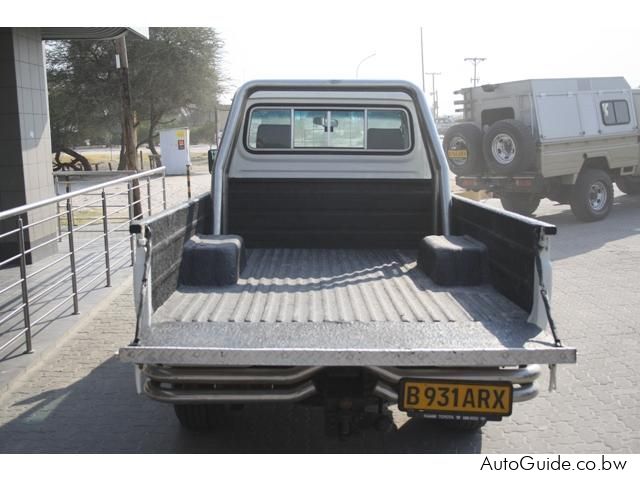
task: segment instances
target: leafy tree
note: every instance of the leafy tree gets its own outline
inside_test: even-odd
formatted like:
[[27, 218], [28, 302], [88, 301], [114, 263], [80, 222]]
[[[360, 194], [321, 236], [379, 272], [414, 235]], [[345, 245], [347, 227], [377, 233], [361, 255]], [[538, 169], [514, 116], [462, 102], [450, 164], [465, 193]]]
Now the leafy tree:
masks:
[[119, 142], [120, 130], [119, 84], [114, 64], [115, 47], [112, 42], [99, 42], [95, 43], [72, 41], [50, 42], [47, 51], [47, 66], [52, 142], [54, 146], [77, 144], [87, 139], [100, 140], [110, 144], [113, 137]]
[[147, 143], [151, 152], [156, 153], [153, 140], [160, 125], [171, 123], [180, 115], [198, 111], [210, 111], [214, 109], [223, 81], [220, 70], [222, 43], [213, 29], [205, 28], [151, 28], [149, 40], [137, 39], [128, 43], [129, 52], [130, 74], [134, 108], [138, 113], [139, 118], [146, 121], [144, 134], [139, 134], [140, 144]]
[[[208, 28], [150, 28], [149, 39], [127, 38], [130, 86], [133, 107], [137, 114], [139, 145], [147, 144], [152, 152], [157, 154], [154, 142], [159, 127], [193, 115], [204, 118], [201, 112], [213, 111], [224, 84], [221, 68], [222, 43], [214, 29]], [[114, 41], [74, 41], [50, 42], [47, 49], [47, 64], [51, 117], [52, 140], [54, 144], [76, 144], [88, 138], [106, 143], [108, 138], [121, 139], [120, 124], [121, 120], [120, 89], [115, 62]]]

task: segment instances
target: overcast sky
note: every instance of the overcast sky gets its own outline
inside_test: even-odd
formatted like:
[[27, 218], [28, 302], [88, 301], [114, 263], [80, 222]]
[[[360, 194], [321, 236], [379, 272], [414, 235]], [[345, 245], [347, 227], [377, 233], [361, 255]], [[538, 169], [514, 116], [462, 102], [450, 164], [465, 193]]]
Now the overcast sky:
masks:
[[[323, 0], [275, 1], [271, 0], [244, 7], [238, 3], [227, 6], [202, 6], [205, 16], [214, 15], [212, 24], [225, 40], [225, 69], [231, 80], [231, 91], [244, 81], [260, 78], [355, 78], [358, 62], [371, 54], [376, 55], [361, 64], [359, 78], [382, 79], [407, 79], [421, 86], [420, 27], [423, 27], [425, 72], [442, 72], [436, 79], [441, 113], [453, 113], [454, 90], [470, 84], [472, 65], [463, 61], [465, 57], [487, 57], [479, 66], [480, 83], [489, 83], [532, 78], [584, 76], [625, 76], [634, 87], [640, 85], [640, 35], [638, 7], [631, 1], [570, 2], [539, 0], [530, 2], [516, 1], [450, 1], [429, 2], [379, 1], [357, 2]], [[431, 93], [431, 77], [426, 78], [427, 94]]]
[[[0, 21], [8, 26], [61, 25], [93, 26], [97, 25], [206, 26], [217, 28], [226, 43], [224, 67], [231, 80], [227, 101], [243, 81], [262, 78], [355, 78], [357, 64], [375, 51], [375, 56], [362, 63], [359, 78], [380, 79], [405, 79], [421, 85], [420, 26], [424, 32], [424, 71], [442, 72], [436, 79], [441, 113], [453, 113], [453, 91], [470, 84], [473, 66], [463, 61], [465, 57], [487, 57], [487, 61], [479, 65], [480, 83], [491, 83], [530, 78], [622, 75], [635, 87], [640, 86], [640, 1], [625, 0], [567, 1], [534, 0], [530, 1], [466, 0], [415, 1], [281, 0], [248, 1], [234, 0], [184, 0], [169, 2], [157, 0], [150, 9], [148, 3], [128, 0], [111, 0], [102, 6], [98, 16], [86, 9], [86, 0], [33, 0], [29, 2], [10, 2], [4, 5]], [[430, 79], [427, 83], [427, 93], [431, 92]]]

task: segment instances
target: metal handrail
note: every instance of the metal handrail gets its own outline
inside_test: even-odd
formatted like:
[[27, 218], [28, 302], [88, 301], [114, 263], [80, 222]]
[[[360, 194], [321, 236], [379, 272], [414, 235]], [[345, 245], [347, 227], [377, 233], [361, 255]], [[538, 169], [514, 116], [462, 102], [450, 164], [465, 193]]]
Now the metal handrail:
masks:
[[2, 220], [20, 215], [29, 211], [35, 209], [65, 201], [72, 198], [92, 192], [96, 190], [101, 190], [118, 184], [131, 182], [131, 181], [151, 176], [164, 175], [166, 167], [162, 166], [155, 169], [139, 173], [126, 177], [122, 177], [72, 192], [67, 193], [7, 210], [0, 212], [0, 220]]
[[[152, 203], [151, 180], [162, 179], [160, 204], [157, 208], [166, 209], [165, 167], [159, 167], [151, 170], [120, 177], [46, 199], [0, 212], [0, 221], [16, 217], [17, 228], [0, 234], [0, 238], [16, 235], [19, 252], [0, 262], [1, 267], [11, 264], [19, 265], [19, 279], [11, 284], [0, 289], [1, 295], [16, 287], [21, 293], [12, 294], [8, 304], [15, 302], [13, 309], [0, 319], [0, 325], [9, 321], [20, 322], [19, 312], [23, 311], [24, 325], [17, 329], [19, 333], [0, 346], [0, 351], [24, 337], [27, 353], [32, 351], [32, 327], [61, 307], [72, 300], [73, 314], [79, 313], [79, 295], [91, 290], [95, 283], [106, 277], [106, 286], [111, 286], [111, 272], [125, 266], [128, 260], [133, 264], [135, 246], [132, 235], [127, 230], [122, 239], [118, 234], [110, 246], [109, 238], [112, 233], [123, 231], [133, 221], [137, 212], [133, 205], [139, 205], [141, 212], [151, 213]], [[66, 237], [68, 241], [68, 251], [45, 263], [27, 270], [27, 263], [34, 251], [61, 241]], [[27, 236], [30, 228], [57, 220], [57, 231], [54, 237], [38, 242]], [[57, 213], [28, 223], [26, 214], [34, 210], [56, 204]], [[34, 278], [46, 270], [67, 260], [71, 269], [61, 274], [55, 268], [51, 277], [38, 281], [29, 287]], [[75, 212], [101, 210], [95, 217], [76, 225]], [[58, 302], [43, 314], [40, 307], [32, 308], [46, 295], [52, 296], [51, 303]], [[118, 209], [114, 211], [112, 205], [107, 205], [110, 197], [127, 198], [127, 205], [117, 205]], [[68, 295], [55, 293], [66, 282], [70, 282], [72, 292]], [[90, 246], [98, 245], [102, 241], [105, 247], [93, 247], [88, 250], [89, 254], [77, 259], [76, 254]], [[75, 197], [99, 196], [98, 200], [85, 201], [81, 198], [73, 205]], [[124, 187], [114, 193], [106, 193], [106, 188]], [[122, 216], [116, 215], [123, 210], [129, 210]], [[49, 300], [45, 300], [45, 309], [49, 307]], [[146, 185], [136, 180], [146, 179]], [[95, 230], [95, 226], [101, 224], [102, 229]], [[88, 235], [96, 237], [88, 241]]]

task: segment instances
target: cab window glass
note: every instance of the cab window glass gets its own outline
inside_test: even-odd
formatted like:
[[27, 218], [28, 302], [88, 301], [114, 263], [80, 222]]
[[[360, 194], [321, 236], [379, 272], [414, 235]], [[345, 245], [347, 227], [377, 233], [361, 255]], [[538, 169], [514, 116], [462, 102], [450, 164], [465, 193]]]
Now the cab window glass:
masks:
[[294, 110], [294, 148], [327, 148], [329, 144], [328, 136], [329, 130], [329, 118], [328, 111], [322, 110]]
[[291, 114], [290, 109], [264, 109], [260, 108], [252, 110], [248, 132], [248, 147], [255, 149], [291, 149]]
[[367, 149], [376, 150], [405, 150], [410, 148], [411, 143], [407, 117], [405, 112], [401, 110], [368, 110], [367, 123]]
[[248, 148], [255, 150], [286, 150], [305, 149], [348, 150], [363, 150], [404, 152], [411, 148], [411, 136], [408, 115], [404, 110], [398, 109], [367, 108], [351, 109], [334, 108], [330, 109], [285, 107], [269, 108], [259, 107], [251, 111], [246, 138]]
[[331, 123], [329, 129], [329, 146], [332, 148], [364, 148], [364, 110], [332, 110], [330, 113]]

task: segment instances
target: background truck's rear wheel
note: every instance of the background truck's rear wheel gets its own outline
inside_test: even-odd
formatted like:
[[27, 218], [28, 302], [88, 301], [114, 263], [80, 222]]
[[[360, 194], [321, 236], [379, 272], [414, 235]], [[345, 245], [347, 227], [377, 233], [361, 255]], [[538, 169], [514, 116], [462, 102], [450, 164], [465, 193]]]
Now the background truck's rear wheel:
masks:
[[618, 177], [616, 180], [616, 184], [621, 191], [626, 194], [631, 195], [635, 195], [640, 194], [640, 177], [632, 177], [626, 176], [624, 177]]
[[572, 211], [577, 218], [586, 222], [596, 221], [604, 219], [610, 212], [613, 201], [613, 186], [612, 181], [607, 172], [599, 169], [586, 169], [580, 173], [574, 186], [570, 203]]
[[478, 173], [482, 167], [482, 132], [474, 123], [461, 123], [451, 126], [447, 131], [443, 140], [443, 146], [448, 163], [451, 170], [458, 175], [467, 175]]
[[536, 149], [535, 142], [528, 127], [521, 122], [509, 119], [495, 122], [485, 134], [483, 142], [485, 160], [489, 169], [493, 172], [499, 174], [510, 174], [524, 170], [529, 167], [535, 157]]
[[506, 193], [501, 195], [500, 200], [504, 209], [523, 215], [531, 215], [539, 206], [541, 199], [538, 195], [526, 193]]
[[227, 414], [227, 410], [226, 406], [217, 404], [176, 404], [174, 407], [175, 413], [181, 425], [188, 430], [204, 432], [216, 430], [223, 425], [225, 419]]

